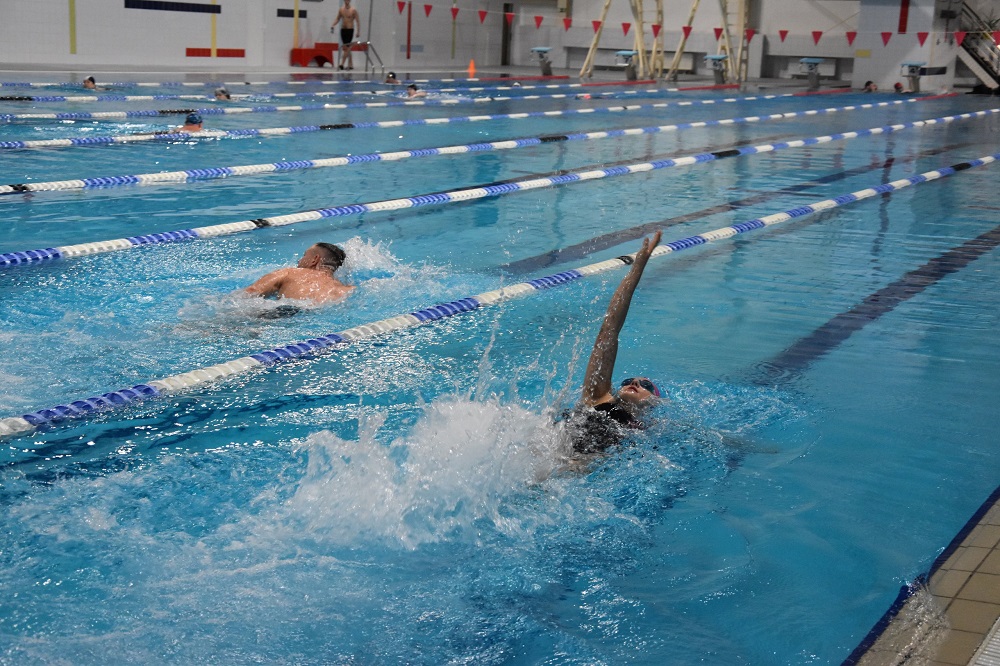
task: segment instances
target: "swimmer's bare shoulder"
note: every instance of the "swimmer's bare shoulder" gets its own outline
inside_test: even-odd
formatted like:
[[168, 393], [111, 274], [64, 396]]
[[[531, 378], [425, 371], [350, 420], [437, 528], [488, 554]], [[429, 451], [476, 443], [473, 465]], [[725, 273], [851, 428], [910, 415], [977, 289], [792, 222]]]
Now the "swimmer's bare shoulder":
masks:
[[268, 273], [246, 288], [245, 292], [251, 295], [260, 296], [269, 296], [277, 294], [288, 277], [291, 272], [299, 269], [292, 267], [287, 267]]

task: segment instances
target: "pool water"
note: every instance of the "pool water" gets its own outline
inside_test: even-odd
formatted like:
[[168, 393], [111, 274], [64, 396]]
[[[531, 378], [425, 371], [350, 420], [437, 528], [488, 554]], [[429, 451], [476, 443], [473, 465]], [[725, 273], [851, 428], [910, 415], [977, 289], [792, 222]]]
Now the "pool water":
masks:
[[[650, 261], [623, 332], [615, 378], [648, 374], [669, 394], [652, 429], [589, 465], [567, 464], [558, 415], [574, 403], [601, 316], [623, 272], [615, 271], [327, 353], [5, 441], [0, 486], [0, 663], [117, 663], [836, 664], [845, 659], [906, 585], [923, 572], [999, 482], [995, 435], [1000, 259], [995, 249], [917, 286], [910, 273], [997, 226], [996, 166], [987, 166]], [[459, 203], [353, 216], [8, 269], [0, 273], [1, 418], [187, 371], [635, 251], [644, 230], [662, 224], [665, 240], [677, 239], [997, 152], [998, 119], [990, 117]], [[857, 111], [656, 134], [167, 185], [0, 196], [0, 252], [73, 244], [417, 195], [557, 172], [816, 136], [989, 108], [989, 99], [963, 96]], [[805, 110], [869, 102], [874, 96], [838, 94], [538, 119], [3, 152], [0, 183], [20, 183], [274, 162]], [[232, 295], [268, 271], [291, 263], [318, 240], [346, 247], [345, 279], [359, 288], [347, 301], [276, 321], [256, 316], [275, 305]], [[476, 108], [419, 107], [214, 116], [211, 127], [233, 129], [609, 106], [608, 100], [513, 100]], [[0, 124], [0, 141], [166, 129], [170, 120], [51, 122]], [[724, 98], [701, 90], [628, 102]], [[853, 331], [842, 339], [814, 334], [832, 322]], [[851, 310], [883, 290], [906, 298], [880, 297], [863, 316]], [[0, 103], [0, 113], [37, 111], [41, 105]], [[810, 341], [796, 364], [781, 353]], [[66, 104], [43, 107], [91, 111], [98, 105]]]

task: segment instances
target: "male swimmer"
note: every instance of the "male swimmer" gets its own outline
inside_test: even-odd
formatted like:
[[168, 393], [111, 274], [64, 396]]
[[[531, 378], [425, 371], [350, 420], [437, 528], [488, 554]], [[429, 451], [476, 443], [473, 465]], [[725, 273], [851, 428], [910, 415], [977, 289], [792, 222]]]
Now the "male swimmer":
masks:
[[[255, 296], [272, 297], [309, 301], [315, 304], [331, 303], [346, 298], [356, 287], [343, 284], [334, 275], [344, 262], [346, 255], [341, 248], [333, 244], [320, 242], [308, 248], [296, 266], [279, 269], [264, 276], [245, 289], [245, 293]], [[272, 316], [288, 316], [299, 311], [295, 306], [282, 307], [278, 309], [282, 314]]]

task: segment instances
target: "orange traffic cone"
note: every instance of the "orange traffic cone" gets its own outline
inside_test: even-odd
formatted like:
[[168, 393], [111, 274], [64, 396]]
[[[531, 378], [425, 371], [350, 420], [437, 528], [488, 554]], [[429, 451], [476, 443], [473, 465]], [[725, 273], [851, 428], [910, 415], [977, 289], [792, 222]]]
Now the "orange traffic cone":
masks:
[[468, 70], [468, 76], [471, 80], [471, 78], [475, 78], [476, 72], [476, 68], [475, 64], [474, 59], [470, 59]]

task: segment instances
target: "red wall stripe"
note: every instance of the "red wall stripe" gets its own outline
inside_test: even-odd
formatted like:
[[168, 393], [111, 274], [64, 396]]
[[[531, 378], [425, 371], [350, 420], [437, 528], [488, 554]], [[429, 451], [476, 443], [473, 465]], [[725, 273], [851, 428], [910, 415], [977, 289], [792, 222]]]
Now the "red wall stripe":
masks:
[[910, 6], [910, 0], [900, 0], [900, 9], [898, 29], [898, 34], [904, 34], [907, 32], [908, 18], [908, 14]]
[[[222, 48], [216, 50], [217, 57], [226, 57], [245, 58], [245, 49], [220, 49]], [[210, 57], [212, 56], [210, 48], [186, 48], [186, 57]]]

